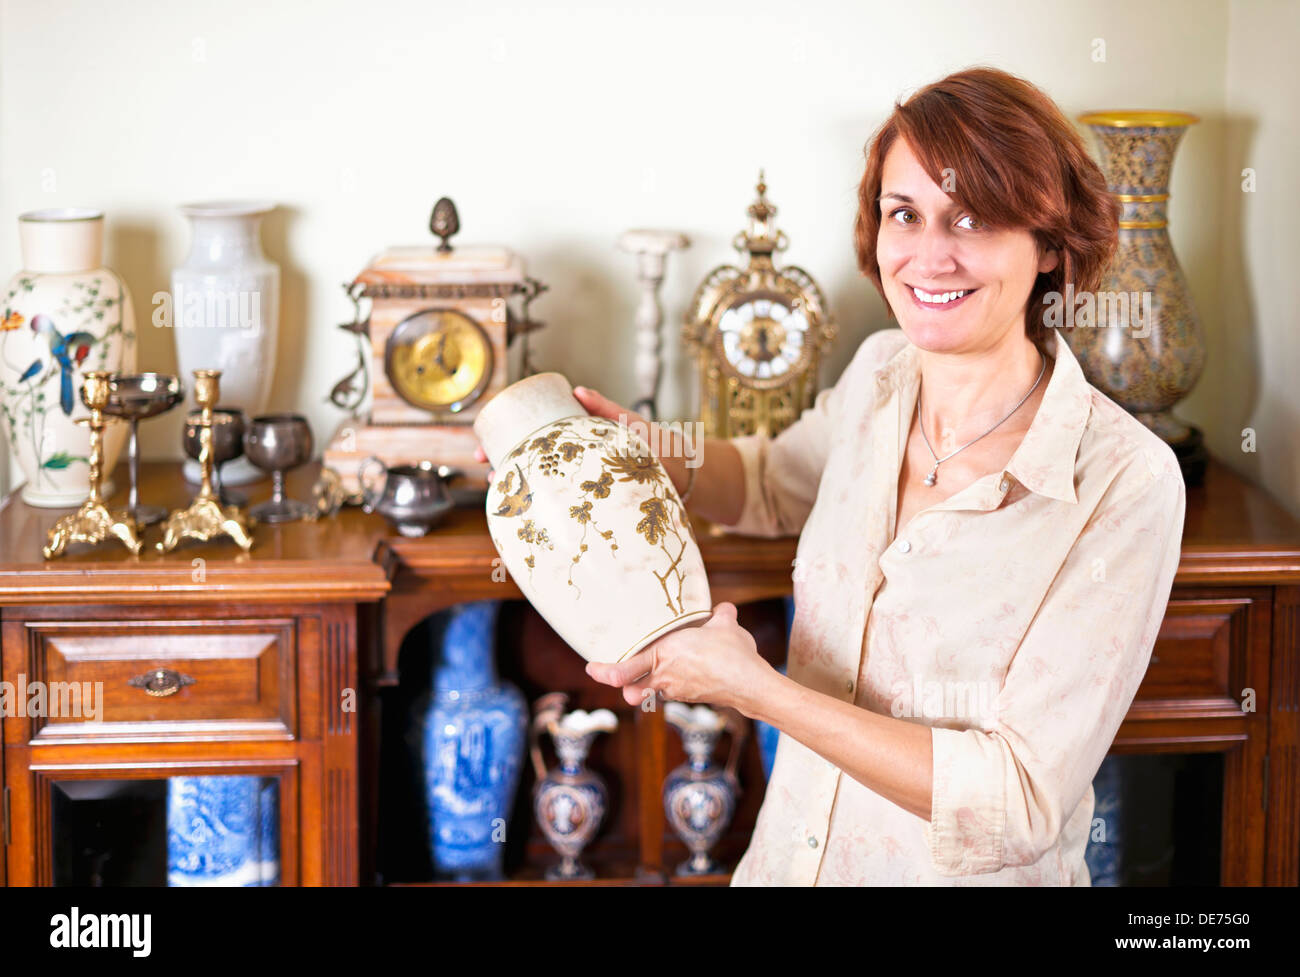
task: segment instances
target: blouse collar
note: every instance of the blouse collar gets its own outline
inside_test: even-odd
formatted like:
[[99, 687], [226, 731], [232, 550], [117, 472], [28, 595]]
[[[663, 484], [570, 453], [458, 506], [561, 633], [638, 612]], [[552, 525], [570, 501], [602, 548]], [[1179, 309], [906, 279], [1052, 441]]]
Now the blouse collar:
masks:
[[[1051, 330], [1055, 366], [1040, 404], [1027, 432], [1006, 466], [1007, 472], [1033, 492], [1062, 501], [1077, 503], [1074, 482], [1079, 446], [1091, 412], [1091, 389], [1073, 352], [1057, 330]], [[915, 410], [920, 378], [920, 351], [908, 341], [877, 373], [877, 404], [884, 403], [893, 393], [899, 396], [909, 419]]]

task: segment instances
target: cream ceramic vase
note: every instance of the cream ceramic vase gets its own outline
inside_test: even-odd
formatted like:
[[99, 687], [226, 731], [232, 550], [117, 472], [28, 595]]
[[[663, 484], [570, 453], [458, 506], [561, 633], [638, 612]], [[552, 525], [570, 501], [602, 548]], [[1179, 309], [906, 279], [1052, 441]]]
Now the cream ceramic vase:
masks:
[[473, 426], [495, 472], [485, 500], [489, 531], [501, 559], [522, 592], [557, 633], [587, 661], [621, 661], [670, 631], [707, 620], [713, 607], [702, 559], [684, 507], [668, 476], [645, 442], [626, 426], [586, 414], [563, 375], [543, 372], [515, 383], [483, 406]]
[[[89, 370], [134, 373], [136, 363], [135, 320], [130, 294], [120, 276], [102, 266], [103, 213], [95, 210], [60, 208], [29, 212], [18, 217], [23, 270], [14, 275], [0, 296], [0, 405], [9, 442], [25, 478], [21, 499], [32, 506], [75, 507], [89, 496], [89, 429], [77, 421], [90, 415], [80, 396], [83, 377]], [[127, 436], [127, 425], [111, 424], [104, 433], [104, 473], [111, 473]], [[106, 479], [104, 494], [112, 494], [112, 483]]]

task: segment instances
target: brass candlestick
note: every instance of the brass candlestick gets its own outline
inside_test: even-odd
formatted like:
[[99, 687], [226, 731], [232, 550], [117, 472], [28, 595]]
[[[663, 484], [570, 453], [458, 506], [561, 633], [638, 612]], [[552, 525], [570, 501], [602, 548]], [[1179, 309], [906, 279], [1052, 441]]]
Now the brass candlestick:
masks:
[[174, 550], [186, 537], [206, 541], [220, 535], [227, 535], [246, 552], [252, 547], [251, 524], [240, 506], [223, 505], [213, 489], [214, 452], [213, 447], [213, 409], [219, 398], [219, 381], [221, 370], [195, 370], [195, 398], [201, 413], [195, 424], [199, 428], [201, 485], [198, 492], [188, 508], [174, 510], [163, 523], [163, 539], [155, 545], [160, 553]]
[[85, 373], [81, 394], [83, 401], [90, 410], [90, 416], [76, 422], [88, 424], [90, 431], [89, 475], [90, 495], [75, 513], [60, 518], [49, 531], [43, 553], [46, 560], [61, 556], [70, 542], [96, 544], [110, 538], [118, 539], [137, 556], [142, 548], [138, 527], [130, 514], [123, 510], [109, 511], [102, 494], [103, 466], [104, 462], [103, 431], [111, 419], [102, 411], [108, 402], [110, 372], [93, 371]]

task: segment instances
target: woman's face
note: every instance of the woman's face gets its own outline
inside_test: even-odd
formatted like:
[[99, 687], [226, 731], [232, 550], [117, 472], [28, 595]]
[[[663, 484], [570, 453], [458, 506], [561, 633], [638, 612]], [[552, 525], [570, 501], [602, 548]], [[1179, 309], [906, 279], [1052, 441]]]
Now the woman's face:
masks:
[[[877, 255], [884, 293], [908, 340], [926, 351], [950, 353], [972, 352], [994, 348], [1010, 336], [1024, 336], [1024, 308], [1038, 273], [1053, 270], [1058, 259], [1055, 251], [1041, 255], [1033, 233], [1024, 229], [992, 229], [982, 226], [928, 176], [904, 139], [898, 138], [888, 151], [883, 165]], [[960, 187], [949, 187], [959, 195]]]

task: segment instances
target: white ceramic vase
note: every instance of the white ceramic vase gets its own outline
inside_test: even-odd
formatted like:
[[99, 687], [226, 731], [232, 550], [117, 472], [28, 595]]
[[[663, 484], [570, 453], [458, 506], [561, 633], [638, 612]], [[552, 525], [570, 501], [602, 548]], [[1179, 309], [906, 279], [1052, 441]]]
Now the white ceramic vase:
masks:
[[[273, 378], [279, 318], [280, 268], [264, 256], [259, 238], [262, 220], [276, 205], [265, 201], [211, 201], [184, 205], [180, 209], [192, 224], [192, 245], [186, 261], [172, 272], [173, 313], [172, 318], [180, 374], [187, 387], [195, 369], [221, 370], [221, 406], [240, 408], [251, 418], [266, 411]], [[242, 456], [224, 465], [221, 473], [224, 484], [244, 484], [266, 476]], [[200, 478], [197, 461], [185, 461], [184, 476], [195, 483]]]
[[559, 373], [541, 373], [513, 384], [484, 405], [473, 426], [496, 474], [487, 494], [486, 509], [490, 536], [516, 584], [553, 629], [587, 661], [619, 662], [667, 632], [709, 619], [712, 606], [707, 578], [694, 534], [675, 488], [645, 442], [626, 426], [588, 415], [574, 397], [568, 381]]
[[[134, 372], [136, 363], [135, 320], [130, 294], [121, 278], [102, 265], [103, 213], [95, 210], [64, 208], [29, 212], [18, 217], [23, 270], [12, 277], [0, 299], [0, 401], [9, 442], [25, 478], [22, 500], [41, 507], [75, 507], [89, 495], [89, 430], [75, 421], [90, 414], [79, 395], [85, 371]], [[105, 472], [112, 472], [127, 435], [125, 424], [111, 424], [104, 433]]]

